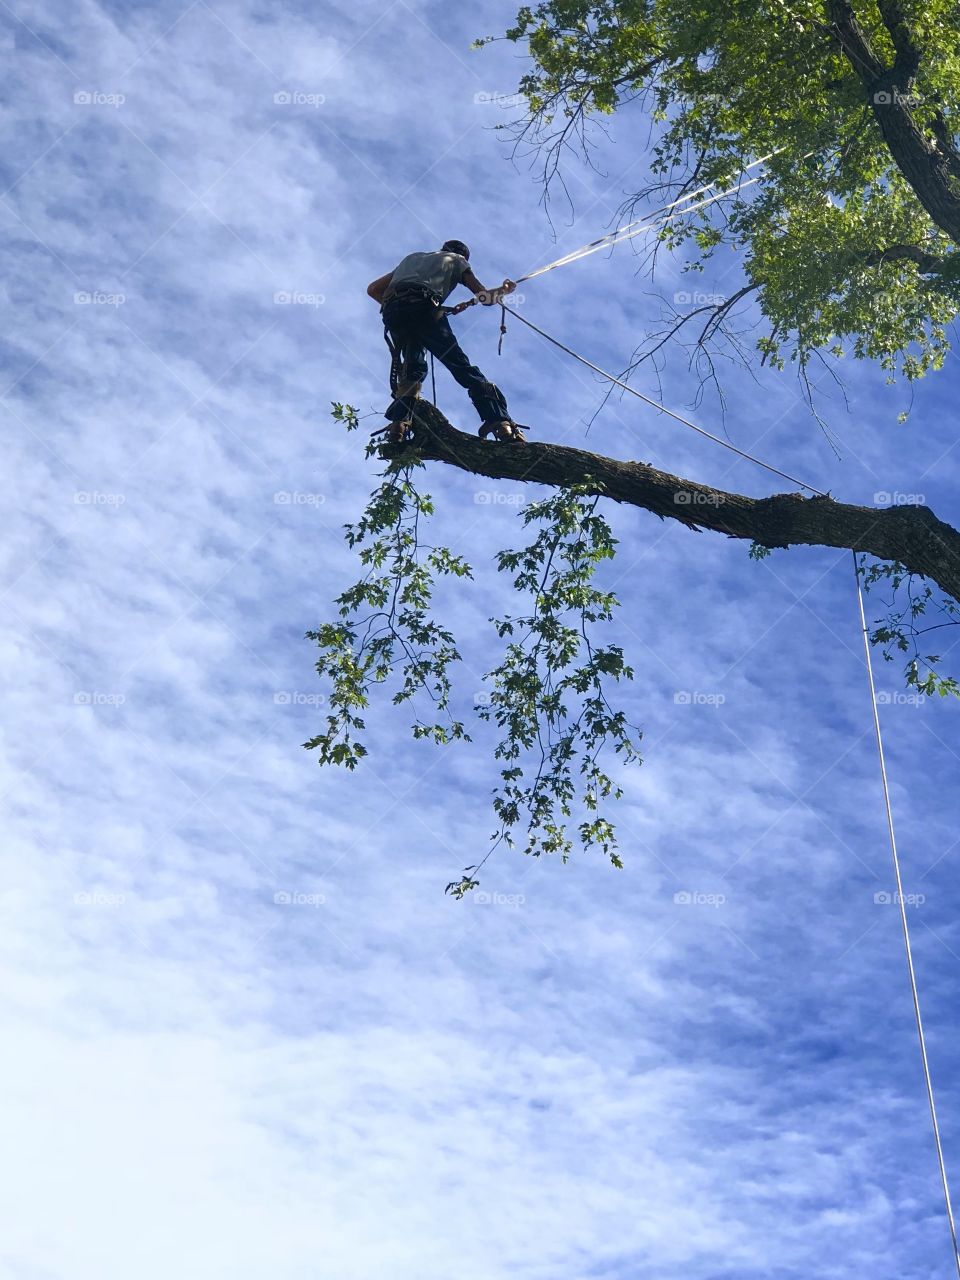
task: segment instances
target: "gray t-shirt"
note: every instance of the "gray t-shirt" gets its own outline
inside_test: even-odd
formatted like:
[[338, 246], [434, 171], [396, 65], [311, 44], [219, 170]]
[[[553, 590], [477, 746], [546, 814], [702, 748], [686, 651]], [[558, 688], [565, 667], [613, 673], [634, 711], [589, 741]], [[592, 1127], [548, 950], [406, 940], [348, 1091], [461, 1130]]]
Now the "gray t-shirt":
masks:
[[461, 281], [470, 264], [463, 256], [448, 251], [416, 252], [404, 257], [392, 274], [389, 285], [390, 293], [405, 285], [415, 285], [425, 287], [442, 303]]

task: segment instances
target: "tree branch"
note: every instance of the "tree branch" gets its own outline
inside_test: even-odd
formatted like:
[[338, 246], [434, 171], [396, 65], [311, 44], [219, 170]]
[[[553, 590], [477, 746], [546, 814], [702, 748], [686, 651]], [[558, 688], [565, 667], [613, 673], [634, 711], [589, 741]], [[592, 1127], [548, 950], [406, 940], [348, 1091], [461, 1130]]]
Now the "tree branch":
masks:
[[883, 22], [894, 44], [895, 54], [894, 69], [910, 86], [918, 73], [921, 62], [921, 53], [898, 0], [878, 0], [878, 8]]
[[908, 571], [929, 578], [949, 596], [960, 603], [960, 532], [939, 520], [927, 506], [863, 507], [791, 492], [758, 499], [719, 490], [660, 471], [643, 462], [624, 462], [570, 447], [534, 442], [522, 446], [490, 443], [455, 429], [439, 410], [424, 400], [417, 405], [412, 446], [383, 445], [380, 455], [393, 460], [413, 448], [422, 460], [442, 462], [479, 476], [560, 487], [586, 483], [594, 492], [678, 521], [695, 530], [705, 529], [772, 547], [803, 545], [845, 548], [904, 565]]
[[951, 259], [928, 253], [921, 246], [912, 244], [896, 244], [864, 255], [862, 259], [863, 264], [869, 266], [879, 265], [890, 261], [907, 260], [914, 262], [921, 274], [941, 274], [952, 266]]

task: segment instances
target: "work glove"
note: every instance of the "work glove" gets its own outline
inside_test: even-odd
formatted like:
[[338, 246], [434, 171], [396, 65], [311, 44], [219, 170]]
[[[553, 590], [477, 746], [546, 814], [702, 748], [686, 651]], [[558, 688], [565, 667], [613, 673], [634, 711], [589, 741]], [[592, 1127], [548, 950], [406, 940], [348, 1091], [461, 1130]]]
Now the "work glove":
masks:
[[516, 283], [509, 279], [505, 279], [502, 285], [493, 289], [485, 290], [477, 295], [482, 305], [489, 306], [497, 304], [501, 301], [503, 297], [515, 291], [516, 287]]

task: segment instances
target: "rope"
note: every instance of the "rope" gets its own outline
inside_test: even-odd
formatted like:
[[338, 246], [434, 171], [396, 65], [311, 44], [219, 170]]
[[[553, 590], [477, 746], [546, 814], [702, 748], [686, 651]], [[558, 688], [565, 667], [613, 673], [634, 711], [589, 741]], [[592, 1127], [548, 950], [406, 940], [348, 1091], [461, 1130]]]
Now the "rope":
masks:
[[[919, 1043], [922, 1066], [955, 1265], [960, 1279], [960, 1253], [943, 1148], [936, 1110], [934, 1091], [921, 1015], [918, 988], [913, 958], [884, 752], [868, 631], [862, 590], [855, 552], [853, 552], [854, 569], [862, 636], [864, 648], [887, 823], [909, 980]], [[701, 435], [772, 473], [781, 476], [819, 496], [827, 496], [824, 492], [798, 479], [707, 431], [683, 416], [667, 408], [596, 365], [546, 333], [519, 313], [515, 313], [517, 318], [559, 348], [602, 376]]]
[[[674, 201], [658, 210], [624, 226], [530, 273], [520, 276], [513, 284], [517, 285], [606, 248], [611, 248], [620, 243], [664, 225], [683, 214], [691, 213], [715, 203], [730, 194], [735, 194], [761, 180], [759, 175], [746, 181], [742, 181], [734, 188], [725, 189], [704, 200], [683, 208], [676, 207], [711, 189], [717, 183], [711, 183]], [[457, 315], [481, 301], [481, 297], [473, 297], [453, 307], [443, 309], [443, 313], [449, 316]], [[743, 173], [764, 163], [777, 152], [773, 152], [744, 167]], [[486, 290], [482, 296], [493, 295], [494, 301], [499, 302], [503, 285], [496, 289]]]
[[859, 611], [866, 666], [871, 697], [874, 728], [880, 767], [886, 816], [908, 972], [926, 1089], [946, 1210], [957, 1272], [960, 1278], [960, 1254], [943, 1149], [938, 1122], [932, 1081], [922, 1020], [907, 917], [883, 745], [868, 632], [859, 572], [854, 551], [853, 556], [859, 606]]
[[641, 400], [703, 436], [746, 459], [820, 497], [828, 496], [825, 492], [781, 470], [711, 433], [685, 417], [644, 394], [614, 375], [604, 370], [544, 331], [517, 311], [513, 311], [515, 317], [553, 344], [592, 370]]
[[[907, 965], [925, 1084], [955, 1265], [960, 1280], [960, 1252], [924, 1034], [895, 831], [863, 596], [856, 556], [853, 552], [857, 596], [888, 830]], [[655, 213], [643, 217], [519, 278], [515, 283], [521, 283], [672, 221], [675, 217], [706, 207], [730, 194], [727, 189], [693, 204], [687, 203], [712, 189], [717, 183], [710, 184], [679, 198]], [[614, 376], [550, 335], [516, 311], [516, 318], [554, 345], [593, 371], [669, 417], [745, 459], [821, 497], [827, 494], [713, 434]], [[506, 315], [501, 295], [497, 300], [502, 308], [498, 355], [502, 349]], [[735, 186], [733, 195], [759, 181], [759, 175]], [[446, 312], [456, 315], [479, 300], [474, 298]], [[745, 166], [744, 173], [764, 163], [777, 151]]]
[[[746, 181], [742, 181], [733, 189], [726, 189], [685, 208], [676, 208], [717, 186], [714, 182], [685, 195], [665, 206], [569, 253], [560, 258], [518, 278], [517, 283], [527, 281], [561, 266], [580, 259], [607, 247], [611, 247], [623, 241], [671, 221], [675, 218], [708, 206], [730, 194], [735, 194], [759, 181], [761, 174]], [[745, 173], [770, 159], [777, 152], [773, 152], [746, 166], [741, 172]]]

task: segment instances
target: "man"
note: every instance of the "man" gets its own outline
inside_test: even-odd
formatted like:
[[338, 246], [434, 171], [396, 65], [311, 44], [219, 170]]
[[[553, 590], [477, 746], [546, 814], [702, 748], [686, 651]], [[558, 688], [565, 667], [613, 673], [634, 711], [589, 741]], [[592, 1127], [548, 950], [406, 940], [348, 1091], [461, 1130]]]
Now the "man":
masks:
[[503, 393], [472, 364], [457, 342], [442, 304], [458, 284], [464, 284], [485, 305], [492, 305], [517, 287], [511, 280], [498, 289], [486, 290], [469, 268], [469, 247], [457, 240], [447, 240], [439, 251], [409, 253], [394, 270], [369, 284], [367, 294], [381, 305], [382, 317], [395, 361], [396, 379], [391, 378], [394, 399], [386, 413], [391, 441], [403, 442], [411, 423], [413, 408], [427, 370], [425, 353], [429, 351], [450, 371], [457, 383], [466, 389], [481, 419], [480, 438], [491, 435], [497, 440], [525, 443], [521, 430], [510, 418]]

